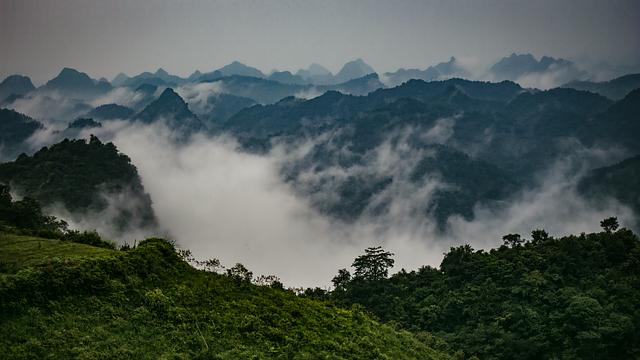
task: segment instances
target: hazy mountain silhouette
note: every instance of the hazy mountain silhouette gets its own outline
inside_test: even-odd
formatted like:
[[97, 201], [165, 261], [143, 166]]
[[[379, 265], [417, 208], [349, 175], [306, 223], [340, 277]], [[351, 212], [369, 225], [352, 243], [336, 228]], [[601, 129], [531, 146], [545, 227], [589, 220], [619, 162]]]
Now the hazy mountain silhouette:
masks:
[[3, 80], [0, 84], [0, 104], [4, 100], [11, 95], [23, 95], [35, 89], [35, 88], [29, 77], [20, 75], [10, 75]]
[[607, 81], [602, 82], [582, 81], [572, 81], [561, 86], [562, 87], [588, 91], [600, 94], [614, 100], [618, 100], [622, 99], [633, 90], [640, 88], [640, 74], [629, 74]]

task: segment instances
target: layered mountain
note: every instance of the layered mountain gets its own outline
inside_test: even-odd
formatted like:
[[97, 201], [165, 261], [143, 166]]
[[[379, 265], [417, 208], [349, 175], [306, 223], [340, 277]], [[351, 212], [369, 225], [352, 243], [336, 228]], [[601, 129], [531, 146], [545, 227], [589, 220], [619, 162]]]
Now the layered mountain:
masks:
[[269, 80], [276, 81], [287, 84], [293, 84], [300, 85], [308, 83], [305, 79], [298, 75], [294, 75], [289, 71], [274, 71], [266, 78]]
[[113, 104], [107, 104], [101, 105], [95, 108], [86, 114], [85, 117], [101, 120], [126, 119], [130, 118], [134, 114], [134, 110], [130, 108], [112, 103]]
[[106, 93], [112, 89], [111, 84], [106, 81], [99, 81], [92, 79], [85, 73], [69, 68], [64, 68], [56, 77], [50, 80], [38, 90], [52, 91], [60, 93], [66, 96], [69, 96], [81, 98], [86, 98]]
[[[282, 167], [283, 177], [320, 210], [339, 219], [349, 219], [384, 214], [394, 202], [392, 195], [428, 182], [442, 185], [427, 196], [411, 211], [420, 211], [437, 219], [442, 226], [452, 214], [470, 218], [476, 205], [494, 206], [537, 179], [535, 174], [548, 168], [555, 160], [596, 142], [601, 146], [625, 146], [628, 152], [639, 153], [636, 127], [639, 102], [634, 93], [617, 103], [597, 94], [569, 89], [530, 92], [511, 82], [495, 83], [453, 79], [444, 81], [426, 82], [414, 79], [396, 88], [380, 89], [365, 96], [352, 96], [330, 91], [309, 101], [288, 98], [272, 105], [258, 105], [243, 110], [224, 123], [223, 130], [232, 133], [247, 151], [267, 152], [274, 142], [294, 146], [305, 139], [313, 139], [314, 146], [301, 158], [291, 160]], [[385, 167], [379, 166], [382, 149], [387, 153]]]
[[35, 90], [35, 88], [29, 77], [20, 75], [10, 75], [3, 80], [0, 84], [0, 103], [1, 103], [10, 96], [18, 96], [23, 95], [31, 91]]
[[27, 116], [10, 109], [0, 109], [0, 160], [12, 159], [21, 152], [26, 151], [24, 142], [37, 131], [44, 128], [41, 123]]
[[135, 119], [144, 123], [164, 122], [170, 128], [188, 132], [203, 130], [203, 126], [197, 116], [190, 111], [186, 102], [171, 88], [166, 88], [159, 97], [148, 105], [140, 112], [134, 116]]
[[390, 86], [397, 86], [412, 79], [428, 81], [438, 80], [442, 80], [454, 77], [467, 78], [471, 75], [465, 68], [461, 66], [455, 57], [451, 57], [449, 61], [440, 63], [434, 66], [431, 66], [424, 70], [414, 69], [404, 69], [402, 68], [394, 72], [388, 72], [384, 74], [386, 83]]
[[349, 62], [347, 62], [335, 76], [334, 79], [334, 83], [343, 83], [357, 78], [361, 78], [365, 76], [376, 72], [372, 67], [367, 64], [360, 58]]
[[233, 62], [220, 68], [215, 71], [219, 72], [223, 76], [232, 76], [234, 75], [261, 78], [264, 78], [265, 76], [261, 71], [253, 67], [248, 66], [237, 61], [233, 61]]
[[31, 156], [22, 155], [12, 162], [0, 164], [0, 182], [10, 185], [12, 189], [23, 196], [28, 196], [37, 200], [44, 206], [56, 206], [60, 204], [74, 217], [81, 217], [87, 213], [101, 214], [106, 222], [123, 231], [129, 228], [147, 228], [155, 226], [155, 218], [149, 197], [145, 192], [135, 166], [131, 164], [130, 158], [119, 152], [112, 143], [102, 143], [98, 138], [91, 136], [90, 140], [65, 140], [49, 147], [44, 147]]
[[586, 72], [582, 71], [572, 62], [564, 59], [545, 56], [538, 60], [531, 54], [516, 54], [514, 53], [509, 56], [501, 59], [490, 68], [490, 74], [494, 80], [505, 80], [520, 81], [526, 76], [533, 76], [540, 75], [545, 73], [554, 78], [554, 83], [562, 84], [574, 80], [583, 78], [587, 76]]
[[176, 86], [186, 82], [186, 80], [178, 76], [169, 74], [164, 69], [160, 68], [154, 73], [148, 72], [144, 72], [131, 78], [123, 79], [121, 86], [126, 86], [132, 88], [137, 88], [143, 85], [166, 86]]
[[301, 69], [297, 71], [295, 75], [303, 78], [306, 82], [319, 85], [325, 85], [329, 84], [333, 82], [333, 74], [327, 69], [319, 64], [313, 63], [306, 69]]
[[578, 189], [583, 195], [600, 201], [604, 201], [609, 198], [613, 198], [626, 205], [632, 208], [636, 213], [640, 213], [640, 155], [638, 155], [624, 160], [614, 165], [598, 168], [593, 170], [589, 173], [580, 181]]
[[362, 77], [353, 79], [340, 84], [324, 86], [317, 86], [317, 88], [320, 92], [331, 91], [338, 91], [342, 93], [356, 95], [366, 95], [371, 92], [386, 86], [380, 81], [379, 76], [375, 73], [371, 73]]
[[613, 100], [619, 100], [625, 97], [630, 91], [640, 88], [640, 74], [629, 74], [607, 81], [602, 82], [582, 81], [572, 81], [562, 85], [562, 87], [593, 92], [607, 97]]
[[113, 86], [118, 87], [123, 86], [125, 83], [130, 77], [127, 75], [123, 73], [119, 73], [112, 79], [111, 83]]

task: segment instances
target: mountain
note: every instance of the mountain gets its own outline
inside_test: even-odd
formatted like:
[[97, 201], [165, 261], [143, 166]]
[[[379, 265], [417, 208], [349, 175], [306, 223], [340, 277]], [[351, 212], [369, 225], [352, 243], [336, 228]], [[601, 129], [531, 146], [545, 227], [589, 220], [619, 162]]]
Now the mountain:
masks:
[[202, 75], [204, 75], [198, 70], [197, 70], [191, 74], [187, 79], [187, 82], [197, 82]]
[[326, 85], [330, 84], [334, 82], [333, 75], [331, 72], [319, 64], [313, 63], [306, 69], [301, 69], [297, 71], [295, 75], [299, 76], [309, 83], [319, 85]]
[[192, 267], [172, 242], [155, 238], [139, 241], [135, 246], [118, 250], [69, 241], [17, 235], [3, 232], [0, 236], [0, 275], [3, 281], [0, 290], [0, 337], [0, 349], [5, 357], [14, 359], [41, 355], [56, 358], [71, 358], [82, 356], [94, 358], [276, 359], [398, 359], [453, 360], [454, 356], [433, 347], [446, 347], [442, 341], [427, 333], [415, 335], [390, 325], [381, 324], [359, 309], [342, 309], [330, 303], [303, 298], [285, 289], [276, 281], [260, 286], [252, 284], [253, 275], [241, 265], [228, 269], [225, 275]]
[[394, 72], [388, 72], [384, 74], [385, 81], [388, 85], [392, 87], [400, 85], [403, 83], [413, 79], [417, 80], [430, 81], [437, 80], [440, 74], [432, 67], [425, 70], [413, 69], [407, 69], [401, 68]]
[[613, 198], [633, 209], [636, 213], [640, 213], [640, 155], [623, 160], [616, 164], [591, 170], [580, 182], [578, 186], [580, 193], [599, 202], [605, 201], [608, 198]]
[[20, 75], [10, 75], [3, 80], [0, 84], [0, 104], [8, 97], [12, 95], [23, 95], [31, 91], [35, 90], [35, 88], [29, 77]]
[[226, 77], [218, 78], [212, 81], [220, 84], [225, 93], [241, 97], [252, 99], [259, 103], [266, 103], [264, 104], [274, 103], [285, 97], [292, 96], [305, 90], [311, 89], [309, 85], [302, 85], [286, 84], [275, 81], [260, 78], [234, 75]]
[[587, 73], [579, 69], [576, 65], [570, 61], [563, 59], [557, 59], [552, 57], [544, 56], [538, 61], [532, 54], [517, 54], [513, 53], [509, 57], [505, 57], [500, 60], [491, 67], [489, 72], [495, 80], [506, 80], [519, 81], [525, 76], [534, 76], [543, 74], [547, 74], [553, 77], [554, 82], [560, 84], [570, 81], [586, 77]]
[[112, 88], [111, 84], [105, 81], [97, 81], [92, 79], [86, 74], [70, 68], [64, 68], [55, 78], [50, 80], [38, 90], [55, 91], [67, 96], [82, 98], [86, 98], [103, 94], [109, 92]]
[[[295, 145], [303, 139], [314, 139], [312, 148], [302, 159], [293, 159], [282, 165], [283, 178], [321, 212], [349, 221], [386, 212], [393, 200], [385, 198], [397, 185], [404, 184], [409, 188], [435, 175], [445, 184], [455, 184], [454, 189], [464, 189], [459, 192], [440, 189], [421, 202], [418, 209], [444, 226], [448, 217], [456, 214], [471, 219], [475, 205], [500, 206], [499, 202], [536, 181], [536, 175], [564, 156], [573, 153], [575, 146], [622, 147], [632, 153], [640, 153], [640, 144], [637, 139], [639, 91], [616, 103], [600, 95], [572, 89], [554, 89], [546, 91], [527, 91], [510, 81], [495, 83], [457, 79], [429, 82], [411, 80], [398, 87], [373, 91], [366, 96], [352, 96], [330, 91], [310, 100], [288, 98], [270, 105], [258, 105], [243, 109], [224, 123], [221, 130], [231, 133], [247, 151], [261, 152], [268, 151], [273, 143]], [[413, 171], [406, 173], [374, 165], [381, 148], [398, 157], [398, 164]], [[333, 169], [343, 174], [339, 179], [326, 169]], [[425, 151], [434, 157], [415, 156]], [[328, 193], [336, 195], [329, 198], [322, 195]]]
[[76, 129], [97, 128], [101, 128], [102, 124], [96, 121], [91, 118], [78, 118], [72, 122], [68, 125], [67, 129]]
[[203, 126], [197, 116], [190, 111], [186, 102], [171, 88], [166, 88], [159, 97], [144, 108], [141, 112], [134, 116], [135, 119], [146, 123], [151, 123], [159, 121], [165, 121], [168, 126], [173, 129], [178, 129], [189, 132], [201, 130]]
[[308, 83], [302, 77], [298, 75], [294, 75], [288, 71], [275, 71], [267, 77], [268, 80], [280, 82], [286, 84], [293, 84], [302, 85]]
[[106, 105], [101, 105], [95, 108], [85, 115], [85, 117], [98, 119], [101, 120], [126, 119], [130, 118], [134, 114], [134, 110], [127, 107], [115, 104], [104, 104]]
[[346, 94], [359, 95], [366, 95], [371, 92], [385, 87], [376, 73], [372, 73], [363, 77], [350, 80], [341, 84], [322, 86], [317, 86], [317, 88], [320, 92], [331, 91], [329, 90], [338, 91]]
[[195, 99], [186, 98], [185, 101], [188, 102], [190, 108], [198, 117], [209, 130], [213, 130], [229, 118], [241, 110], [256, 104], [254, 100], [249, 98], [223, 93], [210, 93], [204, 100], [199, 96]]
[[640, 88], [640, 74], [629, 74], [607, 81], [602, 82], [582, 81], [575, 80], [562, 85], [562, 87], [594, 92], [607, 97], [613, 100], [620, 100], [633, 90]]
[[640, 88], [632, 91], [621, 100], [614, 103], [604, 112], [595, 117], [589, 123], [587, 127], [581, 131], [583, 138], [590, 144], [595, 144], [607, 146], [611, 146], [616, 145], [625, 147], [638, 155], [640, 152], [640, 138], [636, 135], [640, 133]]
[[125, 83], [130, 77], [123, 73], [119, 73], [113, 78], [111, 82], [113, 86], [118, 87], [123, 86]]
[[358, 58], [358, 59], [348, 62], [343, 66], [339, 72], [335, 75], [334, 79], [334, 83], [343, 83], [353, 79], [364, 77], [364, 76], [375, 72], [376, 71], [362, 60], [363, 59]]
[[386, 81], [389, 86], [397, 86], [412, 79], [428, 81], [439, 80], [443, 80], [454, 77], [467, 78], [471, 76], [469, 72], [461, 66], [455, 57], [451, 57], [449, 61], [440, 63], [434, 66], [431, 66], [424, 70], [414, 69], [399, 69], [395, 72], [388, 72], [384, 74]]
[[41, 123], [27, 116], [10, 109], [0, 109], [0, 160], [12, 159], [20, 153], [26, 151], [24, 142], [38, 130], [45, 128]]
[[[88, 212], [97, 213], [105, 212], [102, 216], [104, 221], [111, 224], [117, 229], [123, 231], [130, 228], [146, 228], [155, 226], [155, 218], [149, 197], [145, 192], [136, 168], [127, 156], [119, 152], [112, 143], [103, 143], [92, 135], [90, 140], [65, 140], [49, 147], [44, 147], [31, 156], [21, 155], [14, 161], [0, 164], [0, 182], [10, 185], [13, 190], [22, 195], [34, 198], [44, 206], [62, 204], [72, 216], [82, 216]], [[112, 203], [123, 196], [126, 200], [119, 204]]]
[[166, 86], [174, 87], [184, 83], [188, 81], [178, 76], [172, 75], [167, 73], [164, 69], [160, 68], [154, 73], [148, 72], [144, 72], [140, 74], [133, 77], [127, 79], [122, 82], [122, 86], [126, 86], [132, 88], [138, 88], [143, 85]]
[[233, 61], [233, 62], [220, 68], [215, 71], [219, 72], [223, 76], [232, 76], [234, 75], [261, 78], [264, 78], [265, 76], [261, 71], [257, 69], [243, 64], [237, 61]]

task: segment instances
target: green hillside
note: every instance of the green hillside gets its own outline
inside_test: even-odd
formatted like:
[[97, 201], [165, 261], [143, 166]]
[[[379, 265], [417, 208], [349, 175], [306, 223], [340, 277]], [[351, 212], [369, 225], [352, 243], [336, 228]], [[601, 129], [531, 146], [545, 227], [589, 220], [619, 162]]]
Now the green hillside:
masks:
[[[615, 217], [601, 222], [604, 232], [566, 236], [559, 238], [550, 237], [544, 230], [534, 230], [529, 241], [516, 234], [505, 235], [503, 246], [487, 251], [474, 249], [469, 245], [454, 247], [445, 255], [439, 268], [425, 266], [415, 271], [401, 271], [387, 278], [385, 271], [393, 263], [392, 254], [376, 248], [357, 258], [352, 265], [355, 269], [353, 276], [345, 269], [340, 270], [333, 281], [337, 289], [327, 294], [318, 289], [306, 291], [310, 297], [329, 298], [348, 307], [358, 303], [384, 321], [392, 321], [411, 331], [428, 331], [454, 345], [467, 356], [476, 356], [481, 359], [638, 359], [640, 355], [640, 312], [637, 305], [640, 300], [640, 242], [635, 234], [626, 228], [619, 229]], [[363, 270], [382, 269], [383, 276], [374, 276]]]
[[26, 358], [143, 359], [171, 358], [232, 359], [451, 359], [446, 354], [431, 347], [442, 343], [426, 333], [415, 335], [378, 323], [358, 309], [344, 310], [324, 302], [301, 298], [276, 287], [256, 286], [240, 276], [221, 275], [194, 269], [181, 258], [172, 244], [162, 239], [149, 239], [128, 250], [110, 250], [74, 243], [1, 233], [0, 240], [0, 352], [5, 358], [18, 359]]

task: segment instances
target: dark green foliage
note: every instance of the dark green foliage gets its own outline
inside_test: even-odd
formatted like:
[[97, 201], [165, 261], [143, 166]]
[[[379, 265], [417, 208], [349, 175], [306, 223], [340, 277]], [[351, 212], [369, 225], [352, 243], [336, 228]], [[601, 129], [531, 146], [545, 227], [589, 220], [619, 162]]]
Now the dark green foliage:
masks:
[[114, 221], [116, 226], [124, 228], [134, 219], [142, 226], [154, 225], [155, 221], [149, 196], [145, 193], [136, 169], [126, 155], [119, 153], [113, 143], [104, 144], [93, 135], [88, 142], [84, 140], [65, 140], [48, 148], [44, 147], [32, 156], [22, 155], [14, 162], [0, 164], [0, 183], [10, 184], [17, 193], [37, 199], [44, 207], [59, 202], [72, 212], [101, 211], [107, 207], [107, 201], [104, 195], [127, 193], [133, 209], [123, 208]]
[[579, 193], [599, 201], [611, 197], [630, 207], [639, 214], [640, 212], [640, 155], [627, 159], [617, 164], [611, 166], [595, 169], [586, 175], [580, 182], [578, 186]]
[[32, 135], [36, 131], [43, 128], [42, 124], [34, 120], [27, 116], [12, 110], [6, 109], [0, 109], [0, 160], [4, 157], [12, 157], [24, 147], [23, 142]]
[[70, 230], [65, 233], [60, 239], [64, 241], [69, 241], [82, 244], [111, 249], [115, 249], [115, 244], [104, 240], [101, 237], [96, 231], [86, 231]]
[[97, 122], [91, 118], [78, 118], [72, 122], [68, 125], [68, 129], [74, 129], [93, 128], [101, 128], [102, 124], [98, 122]]
[[[427, 266], [415, 271], [407, 272], [403, 270], [387, 279], [373, 282], [359, 281], [348, 277], [345, 269], [333, 280], [337, 288], [328, 296], [343, 305], [360, 304], [384, 321], [392, 321], [414, 331], [425, 330], [440, 336], [469, 356], [475, 355], [482, 359], [632, 359], [640, 357], [640, 312], [637, 305], [640, 300], [640, 242], [637, 236], [627, 229], [617, 229], [617, 219], [610, 218], [603, 221], [605, 232], [553, 238], [543, 230], [533, 230], [531, 241], [523, 241], [516, 233], [505, 236], [509, 245], [489, 251], [475, 250], [468, 245], [453, 248], [445, 255], [439, 270]], [[328, 295], [314, 294], [320, 298]]]
[[26, 197], [18, 201], [13, 201], [10, 193], [10, 189], [7, 185], [0, 184], [0, 226], [4, 225], [24, 229], [29, 231], [58, 233], [66, 228], [66, 224], [52, 216], [48, 216], [44, 214], [38, 201], [30, 197]]
[[357, 257], [351, 266], [355, 269], [354, 278], [367, 281], [377, 281], [386, 278], [388, 275], [388, 269], [393, 267], [394, 261], [392, 257], [394, 254], [383, 250], [381, 246], [373, 247], [365, 249], [365, 254]]
[[[69, 253], [80, 253], [84, 255], [50, 258], [24, 266], [10, 273], [0, 273], [0, 352], [5, 358], [17, 359], [39, 357], [66, 358], [110, 358], [283, 359], [452, 359], [447, 355], [431, 347], [443, 347], [441, 341], [425, 333], [415, 336], [387, 325], [378, 324], [360, 310], [344, 310], [327, 303], [297, 297], [291, 292], [266, 286], [256, 286], [232, 277], [194, 269], [179, 257], [172, 244], [160, 239], [147, 239], [128, 251], [105, 250], [79, 244], [66, 248]], [[11, 237], [8, 245], [0, 233], [0, 248], [18, 243], [32, 244], [39, 239]], [[4, 252], [0, 252], [0, 265], [4, 260]], [[54, 244], [55, 240], [40, 239]]]

